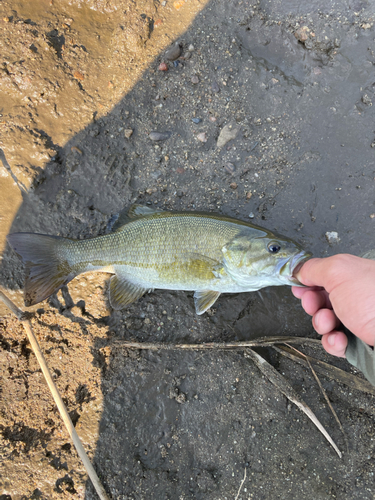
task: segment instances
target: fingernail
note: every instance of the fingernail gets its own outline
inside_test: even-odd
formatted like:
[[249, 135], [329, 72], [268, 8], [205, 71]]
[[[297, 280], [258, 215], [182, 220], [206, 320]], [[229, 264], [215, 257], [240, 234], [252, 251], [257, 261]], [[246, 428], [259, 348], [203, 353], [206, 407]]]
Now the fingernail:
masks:
[[336, 335], [334, 334], [330, 334], [332, 335], [328, 335], [327, 342], [329, 345], [334, 346], [335, 344], [335, 339]]

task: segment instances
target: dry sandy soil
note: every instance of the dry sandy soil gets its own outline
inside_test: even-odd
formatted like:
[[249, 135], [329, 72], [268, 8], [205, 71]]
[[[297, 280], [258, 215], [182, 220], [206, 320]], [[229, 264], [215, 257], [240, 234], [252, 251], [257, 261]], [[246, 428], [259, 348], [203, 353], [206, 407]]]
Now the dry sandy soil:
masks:
[[[23, 268], [4, 240], [7, 233], [24, 230], [84, 239], [104, 233], [112, 216], [133, 202], [168, 209], [214, 211], [248, 220], [291, 237], [320, 257], [346, 251], [357, 255], [374, 247], [375, 201], [374, 195], [375, 3], [355, 0], [252, 0], [159, 0], [36, 0], [32, 2], [4, 0], [0, 4], [0, 145], [6, 157], [0, 169], [0, 285], [18, 305], [22, 305]], [[320, 379], [344, 427], [344, 439], [309, 369], [288, 359], [271, 348], [259, 350], [315, 412], [344, 453], [341, 460], [310, 421], [263, 376], [243, 351], [128, 350], [124, 342], [226, 342], [275, 335], [315, 336], [309, 321], [287, 287], [249, 294], [223, 295], [208, 313], [196, 317], [191, 292], [154, 291], [120, 313], [110, 309], [106, 299], [107, 275], [86, 275], [74, 280], [66, 289], [31, 310], [33, 327], [68, 410], [109, 496], [114, 499], [226, 500], [237, 499], [373, 500], [375, 496], [375, 397], [323, 375]], [[24, 332], [16, 319], [0, 306], [0, 500], [97, 498], [64, 428]], [[317, 348], [302, 347], [305, 352], [354, 373], [345, 360], [334, 360]], [[222, 147], [217, 146], [218, 135], [227, 124], [236, 135]], [[162, 142], [151, 141], [151, 131], [172, 133]], [[177, 42], [181, 53], [175, 61], [168, 51]], [[326, 231], [338, 232], [336, 242], [327, 242]]]

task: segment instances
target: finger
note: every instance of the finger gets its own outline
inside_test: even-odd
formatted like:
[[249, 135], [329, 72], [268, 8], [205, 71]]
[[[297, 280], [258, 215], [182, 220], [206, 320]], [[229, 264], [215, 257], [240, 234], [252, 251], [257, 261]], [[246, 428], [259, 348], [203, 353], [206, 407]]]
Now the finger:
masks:
[[306, 312], [308, 314], [312, 316], [321, 308], [326, 307], [327, 301], [326, 293], [317, 291], [311, 291], [307, 290], [303, 295], [301, 300], [302, 306]]
[[323, 309], [318, 310], [314, 316], [312, 321], [314, 328], [320, 335], [324, 335], [329, 333], [339, 327], [341, 323], [335, 314], [332, 309], [321, 308]]
[[301, 299], [305, 292], [308, 291], [319, 291], [323, 290], [322, 287], [308, 287], [292, 286], [291, 288], [293, 295], [297, 298]]
[[301, 268], [298, 271], [295, 276], [300, 282], [307, 286], [320, 286], [324, 287], [327, 280], [327, 271], [330, 265], [329, 258], [321, 259], [316, 258], [312, 258], [305, 262]]
[[339, 357], [345, 358], [345, 352], [348, 344], [348, 340], [344, 332], [340, 331], [334, 331], [322, 336], [322, 344], [325, 350], [330, 354]]

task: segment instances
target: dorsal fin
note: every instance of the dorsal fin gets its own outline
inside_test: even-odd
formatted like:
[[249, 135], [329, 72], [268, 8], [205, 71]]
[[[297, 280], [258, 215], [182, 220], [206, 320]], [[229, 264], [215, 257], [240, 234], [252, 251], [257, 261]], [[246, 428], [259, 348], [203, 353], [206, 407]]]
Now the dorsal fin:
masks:
[[161, 213], [166, 211], [137, 204], [133, 204], [130, 208], [125, 208], [118, 213], [113, 215], [110, 220], [107, 226], [107, 232], [115, 232], [119, 230], [126, 224], [138, 218], [152, 215], [156, 213]]
[[168, 211], [137, 204], [133, 204], [129, 209], [127, 213], [128, 217], [131, 218], [135, 218], [152, 215], [156, 213], [166, 212]]

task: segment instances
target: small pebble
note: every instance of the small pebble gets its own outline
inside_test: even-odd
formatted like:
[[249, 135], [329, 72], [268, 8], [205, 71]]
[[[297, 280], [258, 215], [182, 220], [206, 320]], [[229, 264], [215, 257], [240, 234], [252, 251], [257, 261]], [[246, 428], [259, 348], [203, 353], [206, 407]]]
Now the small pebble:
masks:
[[235, 168], [234, 164], [233, 164], [229, 162], [225, 163], [223, 167], [224, 167], [224, 168], [229, 174], [233, 175], [235, 172]]
[[177, 41], [174, 45], [167, 49], [167, 50], [165, 53], [165, 58], [170, 61], [175, 61], [181, 54], [181, 47], [179, 43]]
[[218, 93], [220, 90], [220, 88], [217, 82], [215, 81], [213, 81], [211, 86], [211, 90], [216, 93]]
[[154, 23], [154, 27], [155, 29], [162, 25], [163, 23], [162, 19], [157, 19]]
[[234, 190], [237, 189], [238, 186], [237, 183], [233, 182], [230, 184], [230, 188]]
[[211, 115], [209, 118], [210, 121], [212, 122], [216, 122], [217, 118]]
[[325, 236], [329, 244], [334, 244], [339, 242], [340, 240], [340, 239], [337, 232], [333, 231], [331, 232], [327, 232], [326, 231]]
[[223, 128], [220, 133], [217, 142], [217, 148], [221, 148], [231, 140], [234, 139], [239, 131], [239, 127], [236, 127], [231, 124], [226, 124]]
[[373, 219], [375, 218], [375, 213], [374, 213], [370, 215], [370, 218]]
[[183, 7], [185, 3], [184, 0], [175, 0], [173, 3], [174, 6], [176, 10], [178, 10]]
[[191, 78], [191, 82], [194, 84], [198, 84], [199, 82], [200, 81], [198, 76], [197, 75], [193, 75]]
[[249, 200], [252, 196], [252, 192], [250, 191], [248, 191], [246, 195], [246, 199]]
[[192, 118], [192, 121], [196, 124], [200, 123], [201, 121], [202, 123], [202, 119], [200, 118]]
[[250, 212], [249, 214], [249, 218], [253, 219], [255, 217], [253, 212]]
[[364, 104], [368, 106], [372, 106], [372, 101], [370, 97], [366, 94], [364, 94], [361, 99]]
[[191, 43], [188, 48], [189, 53], [190, 52], [193, 52], [195, 50], [193, 45]]
[[169, 138], [173, 134], [169, 131], [165, 132], [161, 132], [154, 131], [150, 132], [149, 137], [152, 141], [163, 141]]
[[297, 39], [298, 40], [303, 43], [306, 42], [309, 36], [310, 32], [309, 28], [306, 26], [302, 26], [304, 27], [299, 28], [294, 34]]
[[205, 132], [201, 133], [196, 136], [197, 140], [199, 140], [199, 141], [204, 143], [207, 142], [207, 137]]
[[125, 129], [124, 134], [127, 139], [129, 139], [133, 133], [133, 130], [129, 128], [130, 129]]
[[73, 76], [74, 78], [82, 81], [84, 80], [84, 76], [81, 72], [77, 71], [76, 70], [73, 74]]
[[166, 63], [164, 62], [163, 62], [159, 65], [158, 70], [161, 71], [167, 71], [168, 69], [168, 67]]

